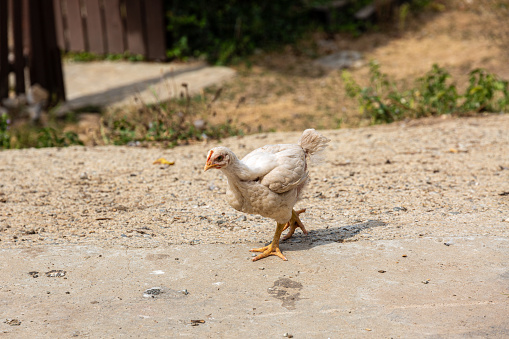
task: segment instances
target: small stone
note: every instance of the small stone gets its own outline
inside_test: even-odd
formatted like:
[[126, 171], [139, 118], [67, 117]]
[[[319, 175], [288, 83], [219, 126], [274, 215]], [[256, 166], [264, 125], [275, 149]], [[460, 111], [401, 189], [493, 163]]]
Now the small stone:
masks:
[[39, 272], [35, 271], [30, 271], [32, 272], [27, 273], [34, 278], [40, 277], [39, 276]]
[[284, 333], [283, 336], [289, 338], [293, 338], [293, 335], [287, 332], [288, 333]]
[[6, 323], [7, 325], [14, 326], [19, 326], [21, 325], [21, 321], [17, 319], [7, 319], [3, 322]]
[[342, 69], [351, 67], [358, 61], [362, 60], [362, 54], [356, 51], [351, 51], [345, 50], [347, 51], [343, 51], [325, 56], [314, 61], [314, 65], [320, 66], [326, 69]]
[[196, 129], [200, 131], [201, 131], [205, 130], [206, 126], [206, 122], [203, 119], [200, 119], [193, 121], [193, 124]]
[[81, 174], [80, 172], [79, 178], [82, 180], [89, 180], [89, 178], [87, 172], [82, 172]]
[[153, 287], [149, 289], [148, 289], [144, 292], [143, 297], [150, 298], [155, 298], [155, 296], [159, 295], [163, 292], [161, 287]]
[[48, 277], [64, 277], [66, 275], [66, 271], [62, 270], [52, 270], [47, 272], [44, 274]]

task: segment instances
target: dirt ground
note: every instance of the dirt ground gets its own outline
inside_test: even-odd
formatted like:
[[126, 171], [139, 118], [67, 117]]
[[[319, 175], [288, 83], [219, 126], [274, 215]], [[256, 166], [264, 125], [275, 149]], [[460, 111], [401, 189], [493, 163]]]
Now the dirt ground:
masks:
[[[22, 247], [49, 244], [128, 244], [135, 247], [148, 247], [172, 244], [242, 243], [270, 240], [274, 228], [271, 220], [236, 212], [225, 203], [226, 179], [219, 172], [202, 172], [207, 152], [213, 145], [199, 144], [170, 149], [148, 149], [140, 147], [82, 147], [12, 150], [0, 152], [0, 241], [0, 247]], [[350, 240], [405, 238], [431, 235], [443, 237], [470, 234], [508, 236], [509, 152], [509, 115], [462, 119], [433, 119], [369, 128], [332, 130], [323, 132], [333, 141], [325, 153], [325, 162], [311, 169], [311, 182], [298, 207], [309, 208], [303, 217], [323, 239], [335, 240], [349, 233], [343, 226], [375, 220], [385, 226], [352, 232]], [[261, 145], [297, 141], [300, 133], [273, 133], [226, 139], [222, 144], [229, 147], [241, 156]], [[160, 156], [176, 163], [172, 166], [152, 164]], [[444, 228], [444, 220], [455, 221]]]
[[344, 34], [339, 34], [332, 37], [320, 33], [294, 47], [288, 46], [283, 53], [262, 53], [251, 58], [252, 68], [246, 68], [239, 64], [237, 79], [223, 86], [223, 94], [214, 106], [215, 118], [208, 116], [212, 121], [221, 122], [230, 118], [248, 132], [265, 131], [299, 131], [310, 125], [320, 128], [355, 127], [368, 124], [370, 120], [361, 118], [356, 100], [347, 97], [341, 77], [341, 70], [328, 70], [317, 67], [313, 62], [319, 57], [347, 50], [362, 52], [362, 60], [349, 70], [360, 84], [368, 85], [369, 61], [377, 61], [381, 66], [381, 70], [398, 83], [401, 89], [413, 85], [414, 81], [429, 71], [435, 63], [444, 68], [452, 75], [452, 80], [460, 90], [466, 88], [469, 72], [477, 68], [484, 68], [504, 79], [509, 79], [508, 48], [509, 44], [507, 16], [507, 8], [489, 1], [447, 1], [441, 10], [426, 12], [420, 15], [407, 18], [403, 26], [397, 24], [380, 32], [367, 33], [357, 38]]
[[[363, 125], [354, 104], [343, 97], [339, 73], [317, 71], [311, 66], [312, 58], [290, 51], [287, 56], [264, 55], [264, 64], [255, 64], [249, 74], [238, 68], [239, 76], [225, 85], [222, 97], [214, 105], [218, 122], [228, 117], [254, 131], [279, 130], [223, 140], [220, 144], [231, 148], [239, 157], [264, 144], [296, 142], [303, 128], [326, 128], [322, 133], [332, 140], [322, 162], [310, 167], [311, 181], [297, 207], [308, 209], [301, 217], [311, 234], [298, 234], [280, 245], [289, 262], [273, 257], [252, 264], [249, 249], [272, 240], [275, 225], [272, 220], [235, 211], [225, 203], [226, 178], [216, 171], [202, 172], [208, 150], [217, 144], [195, 144], [171, 149], [109, 146], [10, 150], [0, 152], [0, 322], [0, 336], [10, 338], [37, 337], [225, 337], [254, 336], [311, 338], [414, 337], [503, 338], [509, 334], [507, 325], [509, 209], [509, 115], [496, 114], [460, 119], [447, 117], [408, 121], [382, 126], [334, 129], [341, 123], [343, 127]], [[509, 79], [506, 52], [496, 40], [488, 38], [481, 19], [490, 18], [465, 3], [414, 22], [407, 32], [388, 36], [373, 34], [355, 40], [338, 37], [321, 54], [344, 48], [362, 51], [365, 60], [378, 59], [384, 72], [404, 82], [416, 78], [437, 62], [463, 80], [470, 69], [480, 66]], [[367, 73], [366, 64], [352, 71], [360, 81]], [[172, 166], [153, 164], [160, 157], [176, 162]]]
[[[322, 162], [311, 167], [311, 182], [296, 208], [308, 208], [301, 217], [310, 233], [307, 237], [298, 232], [280, 246], [288, 261], [272, 257], [253, 263], [249, 249], [271, 241], [276, 223], [269, 219], [239, 213], [225, 203], [226, 180], [219, 171], [202, 172], [208, 149], [213, 145], [199, 144], [168, 149], [133, 147], [82, 147], [11, 150], [0, 152], [0, 336], [8, 338], [44, 337], [134, 337], [149, 338], [187, 336], [208, 338], [267, 337], [323, 338], [406, 337], [455, 338], [504, 338], [509, 334], [507, 325], [509, 209], [509, 115], [491, 115], [486, 117], [429, 119], [383, 126], [322, 131], [332, 141]], [[297, 141], [299, 132], [280, 132], [225, 139], [222, 143], [241, 156], [260, 145]], [[175, 162], [173, 166], [152, 164], [159, 156]]]

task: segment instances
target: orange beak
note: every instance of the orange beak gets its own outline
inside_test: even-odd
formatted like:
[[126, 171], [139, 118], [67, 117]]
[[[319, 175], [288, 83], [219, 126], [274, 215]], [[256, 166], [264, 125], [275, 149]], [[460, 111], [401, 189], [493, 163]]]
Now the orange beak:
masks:
[[212, 164], [208, 162], [207, 162], [205, 166], [204, 167], [204, 171], [206, 171], [212, 168], [218, 168], [218, 165], [216, 164]]
[[207, 158], [206, 164], [204, 168], [204, 171], [206, 171], [212, 168], [218, 168], [218, 166], [217, 164], [213, 164], [211, 163], [211, 159], [213, 152], [213, 150], [210, 150], [208, 155]]

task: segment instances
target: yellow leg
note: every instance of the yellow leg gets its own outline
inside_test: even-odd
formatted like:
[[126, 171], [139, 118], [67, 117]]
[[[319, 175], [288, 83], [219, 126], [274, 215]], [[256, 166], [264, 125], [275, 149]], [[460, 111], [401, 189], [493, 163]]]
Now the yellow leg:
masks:
[[260, 248], [256, 249], [252, 249], [249, 251], [254, 252], [263, 252], [251, 260], [256, 261], [263, 258], [267, 257], [271, 255], [275, 255], [286, 261], [287, 261], [286, 257], [283, 255], [279, 247], [279, 242], [281, 234], [285, 225], [283, 224], [277, 223], [277, 226], [275, 234], [272, 242], [270, 245]]
[[292, 211], [292, 216], [289, 222], [285, 224], [283, 231], [289, 228], [291, 228], [290, 229], [287, 235], [282, 238], [283, 241], [288, 239], [291, 238], [297, 228], [301, 228], [302, 232], [307, 235], [309, 233], [308, 232], [305, 228], [299, 217], [300, 214], [305, 212], [306, 210], [307, 209], [302, 209], [297, 211], [293, 210]]

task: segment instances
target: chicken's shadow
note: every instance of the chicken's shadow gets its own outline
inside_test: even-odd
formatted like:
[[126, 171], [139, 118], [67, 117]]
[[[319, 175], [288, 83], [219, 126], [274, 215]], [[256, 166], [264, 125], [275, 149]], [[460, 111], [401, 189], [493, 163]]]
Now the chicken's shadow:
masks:
[[368, 229], [376, 227], [386, 226], [387, 223], [377, 220], [368, 220], [368, 221], [340, 227], [331, 227], [323, 229], [309, 230], [308, 236], [297, 231], [292, 238], [281, 242], [282, 251], [298, 251], [312, 248], [318, 246], [328, 244], [332, 242], [338, 242], [340, 243], [348, 241], [356, 235]]

